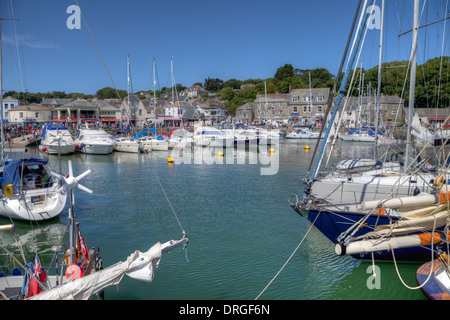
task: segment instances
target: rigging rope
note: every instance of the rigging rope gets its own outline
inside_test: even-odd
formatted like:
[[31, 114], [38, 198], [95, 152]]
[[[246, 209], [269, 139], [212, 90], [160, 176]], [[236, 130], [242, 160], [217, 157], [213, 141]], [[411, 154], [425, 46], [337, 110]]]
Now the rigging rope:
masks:
[[301, 245], [308, 235], [310, 231], [314, 225], [317, 219], [321, 213], [319, 211], [319, 213], [316, 217], [303, 238], [295, 249], [291, 255], [285, 263], [277, 273], [267, 285], [255, 299], [256, 301], [260, 297], [273, 282], [276, 278], [281, 272], [285, 267], [289, 261], [290, 261], [293, 256], [298, 250]]

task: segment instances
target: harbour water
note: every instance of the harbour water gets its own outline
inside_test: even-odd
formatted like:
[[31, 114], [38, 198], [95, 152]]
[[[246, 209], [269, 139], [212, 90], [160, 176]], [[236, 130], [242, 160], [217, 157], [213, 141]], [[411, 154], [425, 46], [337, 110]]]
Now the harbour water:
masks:
[[[68, 172], [68, 160], [72, 161], [75, 176], [89, 169], [93, 171], [80, 182], [94, 191], [92, 195], [76, 189], [75, 212], [83, 235], [89, 247], [99, 247], [104, 267], [123, 261], [135, 250], [146, 251], [157, 242], [180, 239], [185, 231], [190, 241], [185, 250], [178, 248], [163, 256], [152, 284], [141, 282], [125, 276], [118, 287], [111, 287], [105, 290], [105, 300], [252, 300], [295, 300], [343, 300], [352, 299], [421, 300], [426, 298], [419, 290], [407, 289], [400, 280], [393, 263], [376, 263], [377, 279], [372, 276], [372, 263], [359, 261], [349, 257], [338, 257], [334, 252], [334, 245], [287, 204], [292, 193], [301, 193], [303, 186], [300, 180], [306, 174], [312, 155], [312, 142], [283, 141], [271, 156], [279, 160], [276, 174], [261, 175], [261, 168], [268, 165], [238, 161], [236, 151], [225, 150], [228, 161], [216, 159], [211, 163], [198, 162], [169, 164], [167, 160], [172, 151], [143, 154], [114, 153], [108, 156], [77, 154], [61, 157], [62, 172]], [[63, 233], [67, 224], [67, 210], [59, 218], [32, 226], [25, 222], [16, 222], [16, 230], [25, 246], [27, 257], [31, 259], [36, 248], [49, 251], [49, 243]], [[420, 264], [398, 264], [398, 269], [403, 281], [411, 287], [416, 287], [415, 272]], [[366, 143], [348, 143], [340, 150], [345, 150], [345, 156], [367, 156], [373, 147]], [[12, 235], [2, 235], [1, 243], [11, 249], [16, 249]], [[57, 163], [57, 156], [49, 156], [53, 163]], [[310, 152], [304, 149], [305, 144], [311, 144]], [[0, 218], [0, 224], [8, 224], [8, 220]], [[244, 157], [251, 157], [251, 151], [246, 151]]]

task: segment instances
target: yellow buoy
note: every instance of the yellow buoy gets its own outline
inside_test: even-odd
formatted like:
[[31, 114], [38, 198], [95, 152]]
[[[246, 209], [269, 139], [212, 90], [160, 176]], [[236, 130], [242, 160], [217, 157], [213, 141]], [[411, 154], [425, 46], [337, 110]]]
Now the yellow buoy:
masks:
[[272, 148], [270, 148], [269, 151], [270, 153], [274, 153], [276, 151]]
[[309, 151], [310, 148], [309, 145], [306, 145], [304, 148], [304, 149]]
[[219, 157], [223, 157], [224, 155], [224, 153], [220, 151], [217, 153], [218, 158]]
[[174, 163], [174, 158], [173, 157], [169, 157], [168, 160], [169, 163]]

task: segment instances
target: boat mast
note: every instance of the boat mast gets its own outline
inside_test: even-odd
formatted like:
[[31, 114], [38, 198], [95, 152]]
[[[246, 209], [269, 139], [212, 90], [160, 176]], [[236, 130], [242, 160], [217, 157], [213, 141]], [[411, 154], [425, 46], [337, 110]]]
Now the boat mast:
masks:
[[156, 118], [157, 120], [156, 113], [156, 78], [155, 74], [156, 74], [155, 58], [153, 58], [153, 89], [154, 96], [153, 101], [154, 107], [154, 114], [155, 124], [154, 122], [155, 133], [156, 135]]
[[379, 58], [378, 73], [377, 96], [376, 107], [375, 120], [374, 149], [374, 159], [377, 159], [378, 150], [377, 149], [378, 130], [379, 120], [380, 105], [381, 83], [381, 78], [382, 56], [383, 45], [384, 23], [385, 0], [382, 0], [381, 19], [380, 41], [379, 48]]
[[2, 78], [3, 80], [2, 73], [2, 47], [1, 26], [1, 12], [0, 14], [0, 102], [1, 108], [0, 113], [0, 117], [1, 125], [0, 123], [1, 139], [1, 150], [0, 152], [1, 160], [4, 160], [4, 146], [5, 146], [4, 142], [4, 138], [3, 117], [4, 113], [3, 108], [4, 110], [3, 103], [3, 84]]
[[311, 82], [310, 71], [309, 74], [309, 105], [310, 103], [309, 108], [309, 114], [310, 128], [311, 132], [313, 128], [312, 113], [312, 107], [313, 109], [312, 100], [312, 95]]
[[362, 39], [363, 31], [366, 25], [368, 18], [370, 14], [367, 11], [367, 7], [373, 5], [373, 0], [365, 1], [362, 12], [362, 19], [360, 24], [359, 24], [354, 43], [354, 47], [351, 52], [349, 59], [342, 81], [340, 85], [339, 92], [328, 124], [317, 160], [309, 179], [311, 183], [315, 178], [321, 162], [323, 158], [324, 152], [331, 129], [333, 127], [335, 118], [341, 102], [344, 96], [349, 76], [358, 50], [353, 50], [359, 46]]
[[404, 167], [408, 168], [410, 161], [410, 156], [412, 147], [411, 134], [411, 129], [412, 121], [414, 114], [414, 107], [415, 87], [416, 69], [417, 47], [418, 36], [419, 6], [419, 0], [414, 0], [414, 16], [413, 23], [412, 36], [411, 63], [410, 83], [409, 100], [408, 115], [407, 132], [407, 140], [406, 145]]

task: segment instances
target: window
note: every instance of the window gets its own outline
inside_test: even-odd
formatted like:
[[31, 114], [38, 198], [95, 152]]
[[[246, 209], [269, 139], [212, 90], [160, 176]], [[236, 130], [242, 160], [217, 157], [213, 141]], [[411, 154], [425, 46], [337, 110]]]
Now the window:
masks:
[[39, 113], [37, 111], [35, 114], [35, 118], [39, 118]]
[[20, 118], [23, 118], [23, 112], [20, 112], [19, 115]]
[[280, 110], [279, 113], [279, 115], [283, 115], [283, 110]]
[[324, 96], [318, 96], [317, 99], [318, 102], [320, 102], [324, 101]]
[[142, 109], [139, 109], [139, 114], [141, 117], [142, 113]]
[[318, 113], [322, 113], [322, 106], [317, 106], [317, 111]]
[[293, 108], [293, 112], [296, 113], [298, 112], [297, 107], [294, 106]]
[[293, 102], [297, 102], [298, 100], [298, 96], [293, 96], [292, 100]]
[[397, 115], [398, 110], [397, 109], [393, 109], [392, 112], [393, 115]]
[[312, 110], [311, 106], [305, 106], [304, 105], [303, 110], [305, 113], [308, 112], [312, 112]]

